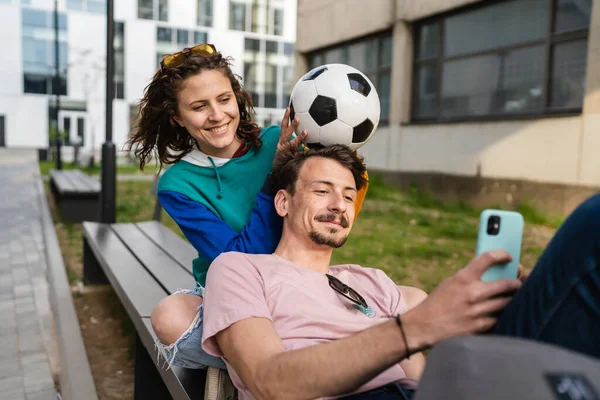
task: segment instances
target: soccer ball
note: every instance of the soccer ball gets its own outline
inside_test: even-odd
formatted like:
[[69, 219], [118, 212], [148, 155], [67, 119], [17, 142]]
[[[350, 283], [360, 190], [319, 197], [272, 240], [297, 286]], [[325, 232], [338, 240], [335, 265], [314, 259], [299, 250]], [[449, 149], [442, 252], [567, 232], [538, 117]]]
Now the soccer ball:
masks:
[[297, 135], [305, 129], [308, 133], [306, 141], [308, 147], [325, 146], [336, 144], [343, 144], [355, 150], [364, 145], [370, 138], [378, 126], [380, 115], [380, 104], [378, 95], [372, 82], [361, 72], [355, 68], [344, 64], [326, 64], [318, 67], [308, 72], [297, 82], [292, 91], [290, 99], [291, 120], [297, 117], [300, 123], [296, 131]]

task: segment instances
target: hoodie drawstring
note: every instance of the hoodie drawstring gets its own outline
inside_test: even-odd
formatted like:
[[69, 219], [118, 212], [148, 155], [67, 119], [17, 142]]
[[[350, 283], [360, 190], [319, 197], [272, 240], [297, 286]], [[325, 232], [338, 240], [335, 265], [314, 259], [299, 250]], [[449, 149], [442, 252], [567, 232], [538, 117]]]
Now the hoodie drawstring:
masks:
[[212, 158], [209, 155], [207, 158], [211, 163], [217, 179], [218, 189], [217, 198], [220, 199], [223, 197], [223, 194], [221, 181], [219, 173], [217, 167], [214, 162]]

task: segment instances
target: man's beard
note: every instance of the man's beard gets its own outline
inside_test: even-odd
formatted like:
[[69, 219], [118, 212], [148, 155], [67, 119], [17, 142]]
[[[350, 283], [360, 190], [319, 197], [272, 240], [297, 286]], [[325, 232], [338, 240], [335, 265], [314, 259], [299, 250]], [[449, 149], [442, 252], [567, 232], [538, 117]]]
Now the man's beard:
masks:
[[347, 239], [347, 236], [341, 237], [342, 238], [329, 237], [322, 233], [313, 231], [309, 233], [309, 236], [314, 243], [321, 245], [325, 245], [334, 248], [338, 248], [344, 245]]
[[[338, 248], [344, 245], [347, 239], [347, 235], [343, 237], [330, 237], [322, 233], [313, 231], [309, 233], [309, 236], [314, 243], [321, 245], [325, 245], [334, 248]], [[336, 222], [336, 215], [332, 213], [315, 216], [315, 220], [322, 222]], [[346, 229], [349, 225], [348, 221], [344, 215], [341, 215], [339, 222], [342, 228]], [[333, 235], [340, 230], [333, 228], [328, 228], [329, 233]]]

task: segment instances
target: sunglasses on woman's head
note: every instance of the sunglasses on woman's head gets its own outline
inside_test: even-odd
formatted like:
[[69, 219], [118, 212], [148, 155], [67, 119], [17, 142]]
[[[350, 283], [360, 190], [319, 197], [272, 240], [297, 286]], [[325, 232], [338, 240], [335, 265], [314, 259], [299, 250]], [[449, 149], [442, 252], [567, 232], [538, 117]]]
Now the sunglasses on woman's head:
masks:
[[191, 55], [201, 55], [208, 56], [216, 53], [217, 51], [213, 44], [200, 44], [190, 48], [186, 48], [181, 51], [165, 56], [160, 63], [161, 69], [164, 73], [164, 68], [174, 68], [180, 66], [185, 60], [185, 59]]
[[329, 286], [335, 291], [351, 301], [355, 304], [362, 307], [367, 308], [368, 306], [365, 300], [360, 294], [350, 287], [331, 275], [326, 274], [329, 282]]

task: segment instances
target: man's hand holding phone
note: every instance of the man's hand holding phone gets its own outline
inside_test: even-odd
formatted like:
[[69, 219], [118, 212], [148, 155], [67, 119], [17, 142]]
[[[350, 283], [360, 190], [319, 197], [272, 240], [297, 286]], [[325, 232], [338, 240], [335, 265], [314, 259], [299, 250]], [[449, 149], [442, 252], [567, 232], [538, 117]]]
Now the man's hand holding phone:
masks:
[[[502, 279], [491, 281], [484, 281], [480, 279], [484, 272], [495, 265], [509, 263], [513, 258], [508, 252], [501, 250], [493, 250], [478, 255], [464, 268], [454, 275], [446, 279], [435, 289], [431, 293], [425, 301], [403, 315], [403, 319], [413, 322], [405, 324], [408, 331], [412, 324], [424, 342], [411, 344], [416, 348], [426, 348], [437, 342], [454, 336], [486, 332], [494, 326], [497, 320], [495, 314], [505, 308], [512, 297], [506, 295], [514, 293], [521, 287], [522, 283], [519, 279]], [[419, 318], [412, 321], [412, 313]], [[413, 337], [407, 330], [407, 336]]]

